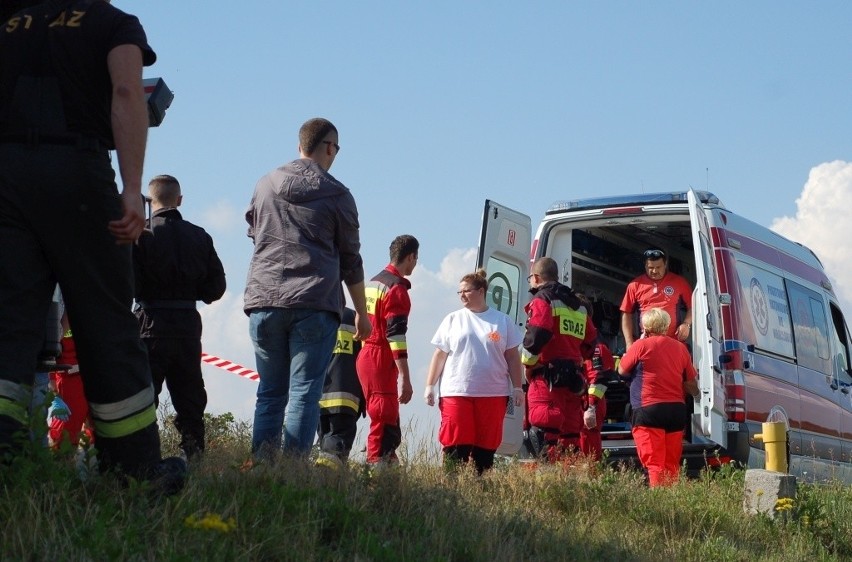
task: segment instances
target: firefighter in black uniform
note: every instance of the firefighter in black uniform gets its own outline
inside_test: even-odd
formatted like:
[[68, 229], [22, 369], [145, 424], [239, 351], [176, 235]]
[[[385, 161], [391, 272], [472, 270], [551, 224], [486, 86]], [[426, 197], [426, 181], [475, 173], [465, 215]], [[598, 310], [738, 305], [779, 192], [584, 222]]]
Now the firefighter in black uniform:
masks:
[[[26, 420], [22, 403], [33, 380], [49, 305], [56, 283], [60, 286], [74, 333], [84, 386], [94, 423], [100, 469], [121, 468], [127, 476], [156, 480], [156, 489], [167, 493], [181, 489], [187, 465], [177, 458], [161, 460], [153, 387], [146, 355], [131, 308], [133, 293], [131, 246], [145, 228], [141, 181], [147, 134], [148, 116], [141, 79], [143, 65], [151, 65], [157, 59], [138, 20], [102, 0], [52, 0], [26, 3], [19, 13], [4, 14], [0, 40], [0, 292], [0, 449], [13, 455], [19, 450], [16, 435]], [[116, 149], [123, 190], [119, 195], [109, 151]]]
[[318, 432], [320, 454], [317, 463], [332, 466], [339, 466], [347, 461], [356, 436], [356, 424], [359, 417], [365, 415], [365, 408], [363, 392], [356, 370], [356, 358], [361, 349], [361, 342], [355, 339], [355, 311], [346, 307], [337, 334], [337, 339], [331, 362], [328, 368], [322, 396], [320, 400], [320, 420]]
[[159, 175], [148, 183], [153, 215], [147, 224], [150, 231], [143, 234], [133, 251], [136, 286], [137, 315], [143, 341], [147, 347], [156, 396], [160, 394], [165, 380], [176, 415], [173, 423], [181, 436], [180, 448], [189, 460], [204, 452], [205, 436], [203, 416], [207, 401], [200, 363], [202, 323], [195, 303], [199, 300], [209, 304], [221, 298], [226, 288], [225, 273], [210, 236], [204, 229], [184, 220], [177, 208], [182, 202], [181, 185], [172, 175]]

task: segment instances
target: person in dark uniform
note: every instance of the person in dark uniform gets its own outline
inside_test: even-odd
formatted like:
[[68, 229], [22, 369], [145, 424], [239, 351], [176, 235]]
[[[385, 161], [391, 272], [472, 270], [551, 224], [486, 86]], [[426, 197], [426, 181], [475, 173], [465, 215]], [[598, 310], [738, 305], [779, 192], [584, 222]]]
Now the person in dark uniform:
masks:
[[335, 467], [347, 462], [356, 436], [358, 418], [366, 413], [363, 393], [356, 369], [356, 360], [361, 348], [361, 342], [355, 339], [355, 310], [345, 307], [341, 324], [338, 329], [336, 345], [327, 373], [322, 396], [320, 400], [320, 421], [318, 431], [318, 442], [320, 446], [320, 454], [317, 460], [317, 464]]
[[225, 273], [210, 236], [204, 229], [184, 220], [177, 208], [182, 202], [181, 188], [177, 179], [169, 175], [158, 175], [149, 182], [152, 215], [147, 224], [150, 231], [140, 238], [133, 251], [136, 286], [137, 316], [143, 341], [147, 347], [156, 396], [160, 393], [165, 380], [176, 415], [173, 422], [181, 436], [180, 447], [186, 457], [191, 459], [203, 452], [205, 431], [203, 417], [207, 399], [200, 363], [202, 324], [195, 302], [199, 300], [209, 304], [221, 298], [226, 288]]
[[[150, 368], [131, 307], [133, 295], [131, 244], [142, 234], [144, 219], [141, 179], [147, 136], [148, 116], [141, 79], [143, 65], [152, 65], [157, 58], [138, 19], [101, 0], [54, 0], [27, 3], [22, 10], [1, 20], [5, 22], [0, 38], [0, 286], [0, 455], [15, 455], [21, 449], [16, 436], [26, 420], [21, 402], [33, 380], [51, 297], [57, 282], [63, 295], [77, 346], [77, 354], [98, 442], [98, 459], [101, 470], [120, 469], [129, 477], [155, 481], [155, 490], [172, 493], [183, 487], [186, 465], [178, 458], [162, 460]], [[119, 194], [109, 151], [115, 149], [123, 188]]]

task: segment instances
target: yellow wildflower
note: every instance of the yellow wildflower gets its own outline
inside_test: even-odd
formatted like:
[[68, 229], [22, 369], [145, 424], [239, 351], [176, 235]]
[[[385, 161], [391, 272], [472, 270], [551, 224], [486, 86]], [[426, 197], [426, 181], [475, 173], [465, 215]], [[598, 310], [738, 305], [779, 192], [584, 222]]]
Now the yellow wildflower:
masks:
[[209, 512], [199, 519], [196, 515], [191, 515], [185, 518], [184, 525], [189, 528], [220, 531], [218, 532], [226, 533], [236, 529], [236, 522], [233, 516], [224, 521], [221, 516], [215, 513]]
[[781, 512], [793, 510], [794, 506], [794, 500], [791, 498], [779, 498], [776, 502], [775, 507], [775, 511]]

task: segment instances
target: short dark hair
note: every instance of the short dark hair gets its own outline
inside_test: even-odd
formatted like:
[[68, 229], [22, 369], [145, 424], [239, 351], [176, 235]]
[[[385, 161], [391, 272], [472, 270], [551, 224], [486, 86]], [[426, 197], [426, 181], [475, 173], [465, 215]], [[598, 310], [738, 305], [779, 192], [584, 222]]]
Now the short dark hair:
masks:
[[546, 281], [558, 281], [558, 265], [551, 257], [541, 257], [533, 265], [532, 272], [537, 274]]
[[301, 127], [299, 133], [299, 141], [301, 149], [306, 155], [310, 155], [314, 153], [320, 144], [330, 132], [338, 132], [336, 127], [329, 121], [323, 118], [312, 118], [304, 123]]
[[413, 235], [403, 235], [397, 236], [392, 242], [389, 249], [390, 259], [392, 263], [399, 263], [409, 255], [412, 254], [416, 254], [419, 250], [419, 242]]
[[164, 205], [177, 205], [181, 192], [181, 188], [179, 182], [174, 176], [163, 174], [151, 179], [149, 183], [149, 195], [157, 202]]

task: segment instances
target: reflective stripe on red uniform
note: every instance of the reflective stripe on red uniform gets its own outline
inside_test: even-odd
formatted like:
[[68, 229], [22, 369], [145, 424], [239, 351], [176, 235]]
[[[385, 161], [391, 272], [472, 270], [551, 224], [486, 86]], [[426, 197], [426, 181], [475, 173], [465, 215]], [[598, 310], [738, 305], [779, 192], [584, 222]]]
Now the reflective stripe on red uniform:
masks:
[[525, 308], [528, 316], [526, 333], [524, 338], [522, 355], [525, 366], [546, 365], [550, 360], [561, 359], [573, 360], [580, 364], [584, 357], [591, 357], [592, 346], [597, 337], [597, 332], [588, 313], [570, 289], [560, 284], [553, 282], [540, 287]]

